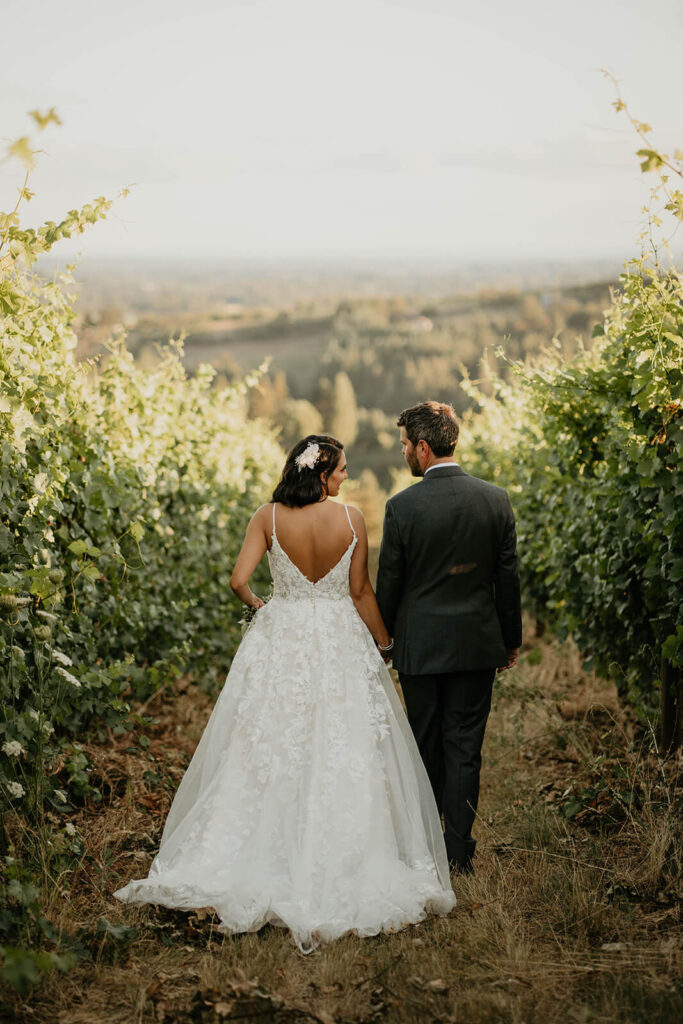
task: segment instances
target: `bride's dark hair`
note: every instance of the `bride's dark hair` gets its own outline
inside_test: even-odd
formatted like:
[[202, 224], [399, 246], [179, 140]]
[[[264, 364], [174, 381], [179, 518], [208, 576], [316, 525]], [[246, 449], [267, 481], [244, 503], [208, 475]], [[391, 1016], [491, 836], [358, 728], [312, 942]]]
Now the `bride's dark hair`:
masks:
[[[344, 448], [343, 443], [331, 435], [309, 435], [296, 443], [289, 453], [282, 472], [281, 478], [272, 494], [272, 501], [281, 503], [290, 507], [300, 507], [317, 502], [326, 496], [327, 490], [325, 486], [330, 475], [336, 467]], [[296, 460], [312, 444], [317, 444], [319, 449], [317, 460], [313, 466], [297, 465]]]

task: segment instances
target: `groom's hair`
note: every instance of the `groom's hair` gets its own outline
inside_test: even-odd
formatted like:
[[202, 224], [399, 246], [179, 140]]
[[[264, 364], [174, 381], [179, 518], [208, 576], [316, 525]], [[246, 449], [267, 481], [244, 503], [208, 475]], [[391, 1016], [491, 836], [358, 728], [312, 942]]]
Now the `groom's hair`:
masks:
[[426, 401], [402, 411], [397, 421], [397, 426], [404, 427], [409, 440], [414, 446], [422, 439], [428, 444], [434, 455], [438, 458], [452, 455], [458, 439], [459, 428], [455, 412], [451, 405], [434, 401]]

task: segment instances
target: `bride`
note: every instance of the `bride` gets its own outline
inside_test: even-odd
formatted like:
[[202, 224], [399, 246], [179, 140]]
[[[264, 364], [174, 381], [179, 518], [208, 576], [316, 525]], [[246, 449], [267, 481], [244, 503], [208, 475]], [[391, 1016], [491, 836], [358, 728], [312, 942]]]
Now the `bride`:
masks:
[[[337, 496], [347, 473], [343, 444], [330, 436], [310, 435], [293, 446], [270, 504], [259, 507], [249, 524], [231, 580], [232, 590], [256, 613], [235, 656], [225, 684], [169, 811], [159, 849], [146, 879], [133, 880], [113, 895], [126, 903], [151, 903], [188, 910], [211, 905], [221, 919], [220, 930], [229, 933], [253, 932], [267, 923], [288, 927], [302, 952], [350, 931], [365, 937], [422, 920], [428, 912], [446, 913], [455, 905], [438, 812], [421, 758], [384, 660], [392, 646], [368, 579], [366, 527], [360, 511], [326, 499]], [[247, 582], [267, 549], [274, 593], [267, 605], [252, 592]]]

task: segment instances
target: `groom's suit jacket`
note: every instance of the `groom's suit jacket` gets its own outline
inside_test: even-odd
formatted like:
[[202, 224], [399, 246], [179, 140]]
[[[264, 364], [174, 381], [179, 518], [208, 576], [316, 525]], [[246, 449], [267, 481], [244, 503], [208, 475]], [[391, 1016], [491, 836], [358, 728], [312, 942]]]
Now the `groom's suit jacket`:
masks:
[[521, 646], [521, 611], [514, 514], [505, 490], [467, 474], [458, 465], [438, 465], [426, 473], [422, 480], [391, 498], [386, 506], [376, 590], [378, 604], [388, 630], [394, 638], [393, 665], [400, 672], [411, 675], [440, 674], [466, 669], [482, 669], [503, 666], [507, 660], [506, 649]]

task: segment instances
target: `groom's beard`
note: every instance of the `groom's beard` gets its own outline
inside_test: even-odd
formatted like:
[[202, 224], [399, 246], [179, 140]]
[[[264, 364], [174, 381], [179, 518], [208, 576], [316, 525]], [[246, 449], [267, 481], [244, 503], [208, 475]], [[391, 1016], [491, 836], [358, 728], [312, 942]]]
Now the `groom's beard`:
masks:
[[411, 474], [416, 477], [421, 477], [424, 475], [414, 451], [406, 454], [406, 461], [411, 471]]

